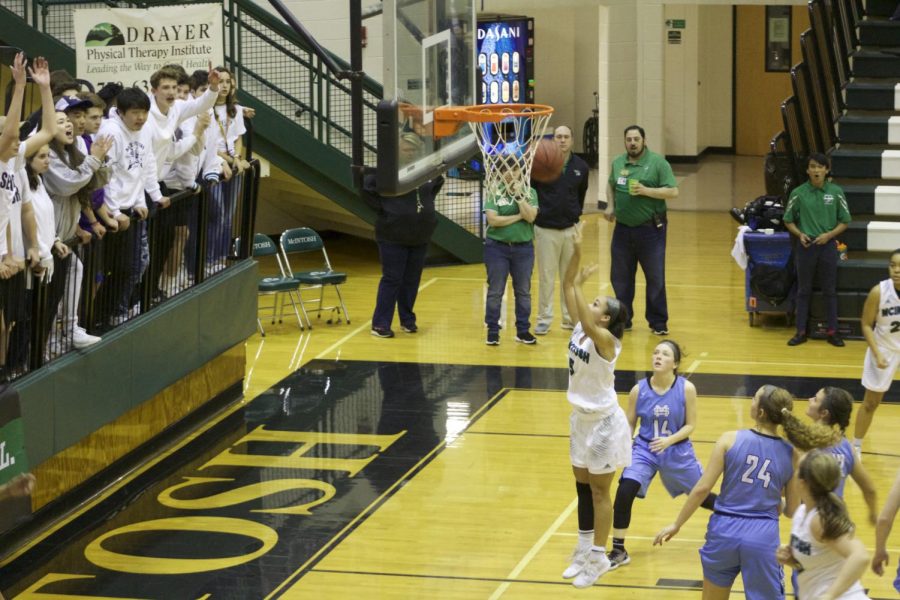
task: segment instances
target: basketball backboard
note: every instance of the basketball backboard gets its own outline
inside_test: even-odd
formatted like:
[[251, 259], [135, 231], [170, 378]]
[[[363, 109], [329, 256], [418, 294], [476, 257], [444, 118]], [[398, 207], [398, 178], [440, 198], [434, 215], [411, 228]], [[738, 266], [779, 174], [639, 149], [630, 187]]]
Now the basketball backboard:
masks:
[[475, 0], [383, 0], [384, 99], [378, 106], [378, 150], [377, 183], [379, 194], [398, 195], [411, 190], [477, 152], [474, 135], [469, 127], [463, 127], [454, 135], [438, 139], [434, 137], [434, 109], [441, 107], [475, 104]]

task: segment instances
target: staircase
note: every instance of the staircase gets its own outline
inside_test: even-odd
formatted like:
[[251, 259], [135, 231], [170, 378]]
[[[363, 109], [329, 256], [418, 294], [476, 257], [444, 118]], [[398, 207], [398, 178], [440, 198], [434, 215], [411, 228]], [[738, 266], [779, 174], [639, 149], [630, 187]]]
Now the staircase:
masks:
[[[250, 0], [233, 0], [222, 4], [226, 29], [225, 61], [234, 73], [239, 87], [239, 102], [256, 110], [253, 126], [253, 151], [316, 193], [303, 195], [304, 186], [297, 186], [298, 193], [290, 198], [281, 182], [276, 202], [292, 202], [294, 211], [314, 219], [315, 215], [349, 213], [358, 217], [341, 230], [357, 233], [374, 223], [375, 215], [360, 199], [351, 179], [351, 108], [349, 84], [333, 77], [322, 63], [282, 21]], [[74, 38], [71, 15], [72, 8], [94, 8], [172, 4], [168, 2], [131, 3], [127, 2], [74, 4], [69, 0], [0, 0], [0, 40], [9, 45], [28, 49], [29, 54], [46, 56], [54, 69], [63, 68], [75, 74]], [[480, 197], [480, 182], [461, 182], [453, 187], [455, 195], [443, 194], [436, 199], [440, 222], [431, 242], [444, 253], [461, 262], [473, 263], [482, 261], [482, 215], [474, 200]], [[376, 159], [376, 106], [382, 95], [381, 85], [367, 77], [364, 84], [364, 118], [365, 164], [374, 166]], [[471, 194], [458, 194], [461, 187], [471, 187]], [[264, 186], [260, 204], [266, 203]], [[339, 219], [330, 223], [339, 228]]]
[[[869, 0], [866, 4], [865, 17], [857, 23], [859, 49], [851, 54], [852, 78], [846, 89], [846, 110], [837, 122], [838, 146], [832, 154], [833, 173], [845, 186], [852, 215], [874, 219], [869, 221], [857, 220], [843, 237], [851, 250], [869, 253], [887, 253], [900, 246], [900, 223], [891, 219], [900, 216], [900, 22], [887, 20], [897, 4], [892, 0]], [[872, 275], [865, 277], [858, 271], [871, 267], [849, 264], [859, 287], [858, 297], [876, 280], [884, 277], [885, 259], [874, 259]]]
[[[885, 277], [888, 252], [900, 246], [900, 222], [892, 220], [900, 215], [900, 23], [887, 20], [896, 7], [897, 0], [811, 0], [808, 4], [811, 28], [800, 36], [803, 61], [791, 70], [794, 95], [782, 104], [784, 128], [771, 142], [774, 157], [789, 157], [792, 168], [786, 168], [777, 181], [790, 177], [790, 188], [805, 180], [805, 159], [812, 151], [831, 155], [833, 178], [844, 188], [854, 222], [841, 238], [850, 251], [851, 259], [840, 262], [837, 275], [838, 311], [844, 337], [860, 337], [859, 320], [866, 295], [871, 287]], [[823, 332], [825, 313], [821, 296], [814, 293], [810, 308], [811, 332]]]

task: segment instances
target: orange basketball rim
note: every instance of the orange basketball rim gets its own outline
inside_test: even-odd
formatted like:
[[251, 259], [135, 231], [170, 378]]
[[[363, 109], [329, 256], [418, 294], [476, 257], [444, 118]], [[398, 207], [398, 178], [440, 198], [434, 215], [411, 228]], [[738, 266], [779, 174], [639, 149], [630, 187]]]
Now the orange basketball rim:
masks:
[[548, 105], [536, 104], [492, 104], [488, 105], [480, 105], [441, 107], [434, 110], [434, 125], [433, 134], [435, 138], [447, 137], [454, 134], [461, 128], [463, 123], [496, 123], [511, 117], [523, 117], [535, 119], [548, 119], [554, 113], [554, 108]]

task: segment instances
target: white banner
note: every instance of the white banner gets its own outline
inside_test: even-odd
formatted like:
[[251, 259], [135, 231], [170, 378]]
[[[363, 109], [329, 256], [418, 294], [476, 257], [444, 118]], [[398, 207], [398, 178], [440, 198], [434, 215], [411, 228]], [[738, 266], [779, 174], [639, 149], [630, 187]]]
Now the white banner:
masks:
[[194, 4], [153, 7], [148, 9], [79, 9], [74, 11], [74, 30], [78, 78], [89, 81], [99, 88], [107, 82], [118, 82], [125, 86], [137, 86], [149, 92], [151, 74], [165, 65], [175, 63], [182, 65], [189, 74], [198, 69], [207, 70], [209, 61], [215, 66], [224, 64], [224, 52], [222, 10], [222, 4]]

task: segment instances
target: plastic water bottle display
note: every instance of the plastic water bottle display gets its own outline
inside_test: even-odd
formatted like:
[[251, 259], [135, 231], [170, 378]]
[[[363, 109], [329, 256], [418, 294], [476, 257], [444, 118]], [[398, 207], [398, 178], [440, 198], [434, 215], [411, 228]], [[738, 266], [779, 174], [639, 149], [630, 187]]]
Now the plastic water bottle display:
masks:
[[501, 95], [503, 103], [508, 103], [510, 96], [510, 86], [508, 81], [504, 80], [503, 79], [501, 87]]
[[481, 53], [478, 58], [478, 64], [482, 74], [486, 73], [487, 66], [486, 62], [486, 58], [485, 54]]
[[492, 53], [491, 56], [490, 71], [492, 75], [496, 75], [499, 69], [498, 60], [498, 56], [496, 53]]
[[520, 69], [520, 56], [518, 51], [514, 51], [512, 57], [512, 69], [514, 73], [518, 73]]
[[501, 68], [503, 74], [508, 74], [510, 67], [510, 61], [508, 53], [504, 52], [502, 55]]
[[499, 94], [499, 87], [497, 81], [492, 81], [490, 85], [490, 99], [491, 103], [497, 103]]
[[487, 85], [484, 81], [481, 84], [481, 103], [483, 104], [487, 103]]
[[512, 94], [513, 102], [518, 103], [520, 98], [520, 85], [518, 79], [515, 79], [512, 84]]

